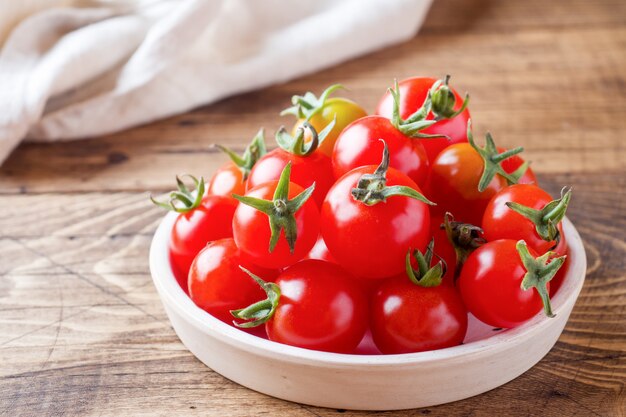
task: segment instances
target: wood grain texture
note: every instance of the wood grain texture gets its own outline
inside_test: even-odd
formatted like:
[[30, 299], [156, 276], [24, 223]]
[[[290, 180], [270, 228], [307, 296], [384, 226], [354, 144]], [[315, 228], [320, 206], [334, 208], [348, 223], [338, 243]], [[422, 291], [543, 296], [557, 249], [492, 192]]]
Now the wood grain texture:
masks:
[[626, 117], [626, 1], [450, 1], [436, 0], [421, 34], [408, 42], [281, 85], [232, 98], [176, 117], [106, 137], [51, 145], [30, 144], [21, 146], [0, 170], [0, 414], [10, 416], [95, 416], [180, 415], [365, 416], [371, 413], [316, 408], [274, 399], [238, 386], [206, 368], [185, 349], [171, 329], [148, 273], [147, 256], [150, 239], [163, 213], [147, 203], [146, 190], [161, 191], [169, 189], [174, 174], [187, 171], [207, 177], [224, 158], [208, 146], [219, 141], [241, 149], [261, 125], [271, 131], [290, 120], [276, 116], [292, 94], [311, 89], [318, 92], [334, 81], [350, 86], [349, 95], [372, 111], [379, 96], [393, 78], [419, 74], [453, 74], [453, 84], [472, 93], [472, 111], [477, 132], [492, 131], [497, 141], [505, 146], [523, 144], [543, 185], [555, 195], [562, 185], [572, 185], [575, 192], [569, 215], [583, 237], [589, 259], [587, 280], [566, 329], [553, 350], [535, 367], [512, 382], [477, 397], [437, 407], [375, 415], [484, 416], [504, 415], [583, 416], [621, 416], [626, 408], [626, 249], [623, 233], [626, 228]]

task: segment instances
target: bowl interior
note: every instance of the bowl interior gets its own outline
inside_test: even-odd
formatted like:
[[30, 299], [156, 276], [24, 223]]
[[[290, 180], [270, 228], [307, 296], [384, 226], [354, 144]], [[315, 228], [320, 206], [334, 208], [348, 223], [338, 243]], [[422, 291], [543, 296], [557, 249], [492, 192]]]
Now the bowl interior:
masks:
[[[507, 341], [512, 341], [548, 324], [549, 319], [541, 312], [524, 324], [512, 329], [496, 329], [481, 322], [470, 315], [468, 332], [462, 345], [433, 351], [395, 355], [379, 355], [368, 334], [357, 350], [358, 354], [340, 354], [316, 351], [289, 346], [277, 343], [252, 335], [221, 322], [195, 305], [178, 284], [171, 268], [168, 252], [168, 244], [171, 229], [177, 213], [169, 213], [162, 221], [153, 239], [150, 252], [150, 267], [154, 283], [164, 303], [175, 309], [201, 331], [209, 333], [238, 348], [254, 352], [258, 355], [272, 357], [280, 356], [282, 360], [287, 360], [317, 364], [325, 362], [337, 364], [356, 365], [363, 364], [384, 366], [406, 362], [427, 361], [462, 355], [470, 355], [486, 348], [490, 345]], [[552, 299], [553, 312], [558, 315], [560, 311], [568, 310], [574, 304], [583, 284], [586, 268], [586, 258], [583, 244], [577, 231], [568, 219], [563, 219], [564, 233], [567, 237], [570, 261], [565, 264], [568, 268], [562, 286]]]

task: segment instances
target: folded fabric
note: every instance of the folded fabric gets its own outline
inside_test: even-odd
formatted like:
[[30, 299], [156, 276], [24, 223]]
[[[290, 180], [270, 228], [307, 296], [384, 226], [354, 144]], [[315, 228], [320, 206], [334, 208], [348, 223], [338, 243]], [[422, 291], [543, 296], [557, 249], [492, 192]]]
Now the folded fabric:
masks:
[[423, 20], [432, 0], [134, 0], [55, 0], [25, 1], [17, 11], [14, 2], [0, 2], [0, 43], [5, 36], [0, 55], [0, 165], [21, 140], [46, 141], [76, 139], [109, 133], [185, 111], [227, 96], [284, 81], [340, 62], [353, 57], [412, 37]]

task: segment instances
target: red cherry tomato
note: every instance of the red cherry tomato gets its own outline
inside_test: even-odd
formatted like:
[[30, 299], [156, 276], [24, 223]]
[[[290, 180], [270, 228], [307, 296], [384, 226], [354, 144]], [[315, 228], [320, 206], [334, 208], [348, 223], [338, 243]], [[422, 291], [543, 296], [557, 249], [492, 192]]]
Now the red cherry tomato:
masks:
[[[452, 144], [467, 142], [467, 134], [466, 136], [467, 123], [470, 118], [469, 110], [465, 109], [462, 113], [455, 117], [450, 119], [444, 119], [429, 127], [423, 130], [422, 133], [427, 134], [440, 134], [448, 136], [450, 140], [443, 138], [427, 139], [421, 142], [424, 147], [430, 162], [434, 161], [435, 158], [443, 149]], [[400, 116], [404, 119], [406, 119], [421, 107], [425, 100], [429, 90], [437, 80], [429, 77], [415, 77], [404, 80], [399, 83], [400, 95]], [[391, 118], [393, 113], [393, 96], [388, 92], [383, 96], [376, 109], [376, 114], [383, 116], [387, 118]], [[453, 88], [452, 91], [456, 97], [455, 110], [460, 109], [464, 100]], [[433, 119], [432, 113], [428, 115], [427, 119]]]
[[432, 287], [422, 287], [411, 282], [405, 275], [383, 281], [372, 296], [370, 306], [371, 328], [374, 342], [383, 354], [394, 354], [425, 351], [460, 345], [464, 338], [467, 330], [468, 315], [460, 296], [455, 288], [449, 285], [440, 285]]
[[331, 161], [327, 156], [322, 153], [314, 152], [308, 155], [302, 156], [298, 156], [291, 153], [280, 148], [277, 148], [263, 156], [254, 166], [248, 178], [247, 188], [251, 189], [269, 181], [278, 180], [285, 166], [291, 161], [292, 165], [291, 176], [291, 182], [299, 185], [305, 189], [315, 183], [315, 189], [313, 197], [319, 208], [322, 203], [327, 192], [334, 182]]
[[204, 197], [198, 207], [186, 213], [179, 214], [172, 228], [170, 240], [170, 258], [176, 271], [177, 278], [183, 289], [187, 291], [187, 275], [192, 262], [198, 253], [210, 242], [233, 236], [231, 224], [238, 202], [230, 197], [210, 195]]
[[[329, 192], [321, 210], [321, 225], [323, 237], [332, 255], [338, 263], [358, 277], [371, 278], [383, 278], [397, 275], [405, 269], [405, 256], [409, 248], [425, 249], [430, 237], [430, 217], [427, 204], [405, 196], [391, 196], [384, 202], [368, 205], [354, 199], [351, 194], [351, 190], [356, 187], [359, 180], [364, 174], [372, 174], [378, 167], [366, 166], [351, 171], [338, 180]], [[398, 170], [388, 168], [386, 186], [404, 186], [419, 191], [419, 187], [409, 178]]]
[[229, 324], [234, 321], [230, 311], [244, 305], [248, 305], [265, 298], [265, 292], [238, 266], [242, 265], [257, 274], [262, 275], [268, 279], [274, 279], [278, 273], [254, 266], [242, 257], [232, 238], [216, 240], [203, 249], [194, 260], [189, 271], [188, 285], [190, 297], [196, 305], [215, 317]]
[[422, 143], [430, 139], [423, 140], [410, 138], [394, 127], [388, 119], [380, 116], [368, 116], [357, 120], [346, 127], [340, 135], [335, 145], [332, 162], [335, 178], [339, 178], [353, 169], [367, 165], [377, 165], [380, 161], [380, 139], [384, 140], [389, 147], [390, 159], [390, 166], [404, 173], [420, 186], [424, 185], [428, 172], [428, 162]]
[[[279, 275], [275, 282], [280, 291], [280, 295], [267, 316], [265, 327], [270, 340], [281, 343], [314, 350], [352, 354], [363, 337], [367, 328], [367, 299], [350, 274], [337, 265], [318, 260], [304, 260], [288, 268]], [[254, 320], [259, 318], [255, 315], [248, 318]]]
[[[534, 287], [524, 291], [520, 286], [527, 271], [522, 262], [516, 246], [516, 241], [507, 239], [489, 242], [474, 251], [465, 262], [458, 283], [463, 300], [468, 310], [480, 320], [487, 324], [495, 327], [510, 328], [520, 325], [534, 316], [542, 309], [542, 300], [538, 292]], [[531, 255], [536, 258], [536, 253], [532, 248], [528, 248]], [[549, 291], [550, 283], [545, 284]]]
[[434, 161], [432, 165], [427, 188], [429, 198], [438, 205], [433, 208], [441, 213], [448, 211], [454, 213], [456, 220], [477, 225], [481, 223], [483, 213], [490, 200], [496, 193], [507, 185], [506, 179], [497, 174], [483, 192], [478, 191], [479, 182], [484, 169], [484, 164], [483, 160], [476, 150], [468, 143], [460, 143], [448, 147], [441, 152]]
[[531, 220], [510, 208], [505, 204], [511, 202], [517, 203], [535, 210], [540, 210], [553, 200], [547, 192], [537, 186], [528, 184], [517, 184], [505, 188], [494, 195], [485, 210], [482, 223], [485, 238], [489, 241], [500, 239], [524, 240], [535, 252], [542, 254], [551, 250], [562, 256], [567, 253], [567, 245], [561, 222], [558, 223], [559, 240], [558, 247], [556, 241], [552, 240], [545, 241], [538, 233], [535, 225]]
[[245, 195], [246, 182], [243, 178], [243, 173], [239, 167], [232, 161], [228, 161], [218, 169], [213, 176], [209, 184], [207, 191], [208, 195], [214, 195], [231, 196], [232, 194]]
[[[511, 174], [516, 170], [526, 161], [518, 155], [514, 155], [502, 161], [502, 167], [506, 172]], [[529, 166], [524, 173], [518, 180], [518, 184], [538, 184], [536, 177], [530, 166]], [[498, 147], [498, 152], [503, 152], [507, 150], [504, 148]]]
[[[242, 252], [252, 263], [266, 268], [275, 269], [283, 268], [296, 262], [301, 259], [308, 253], [315, 243], [319, 234], [319, 211], [313, 199], [308, 199], [300, 209], [294, 214], [296, 226], [296, 233], [297, 237], [293, 252], [291, 252], [284, 230], [281, 231], [276, 246], [270, 251], [271, 230], [267, 214], [243, 203], [239, 204], [235, 212], [232, 224], [234, 240]], [[249, 190], [245, 196], [271, 201], [278, 185], [279, 181], [270, 181]], [[291, 199], [304, 191], [303, 187], [290, 182], [289, 187], [288, 198]]]

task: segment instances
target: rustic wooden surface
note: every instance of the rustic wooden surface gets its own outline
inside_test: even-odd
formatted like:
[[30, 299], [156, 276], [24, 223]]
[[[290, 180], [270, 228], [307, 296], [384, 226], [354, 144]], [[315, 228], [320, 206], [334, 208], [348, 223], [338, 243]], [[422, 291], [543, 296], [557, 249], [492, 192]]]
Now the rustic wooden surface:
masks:
[[360, 416], [368, 413], [310, 407], [274, 399], [238, 386], [206, 368], [183, 347], [172, 330], [150, 280], [147, 262], [149, 242], [162, 213], [148, 203], [146, 191], [169, 190], [174, 174], [186, 171], [208, 176], [224, 158], [208, 146], [215, 141], [241, 148], [261, 125], [271, 129], [287, 122], [276, 115], [293, 94], [309, 89], [319, 92], [330, 83], [341, 82], [350, 87], [350, 95], [371, 110], [392, 79], [418, 74], [453, 74], [454, 86], [472, 93], [472, 113], [478, 133], [489, 129], [503, 146], [523, 144], [543, 185], [555, 194], [562, 185], [572, 185], [575, 194], [569, 214], [584, 238], [589, 259], [587, 281], [567, 326], [555, 348], [536, 366], [518, 379], [486, 394], [452, 404], [397, 413], [393, 415], [472, 416], [515, 415], [572, 416], [622, 416], [626, 407], [626, 245], [622, 237], [626, 226], [626, 146], [626, 1], [602, 1], [436, 1], [434, 5], [420, 34], [408, 42], [281, 85], [236, 97], [175, 117], [121, 133], [81, 142], [21, 146], [0, 170], [0, 413], [8, 416], [79, 415], [97, 416], [188, 415]]

